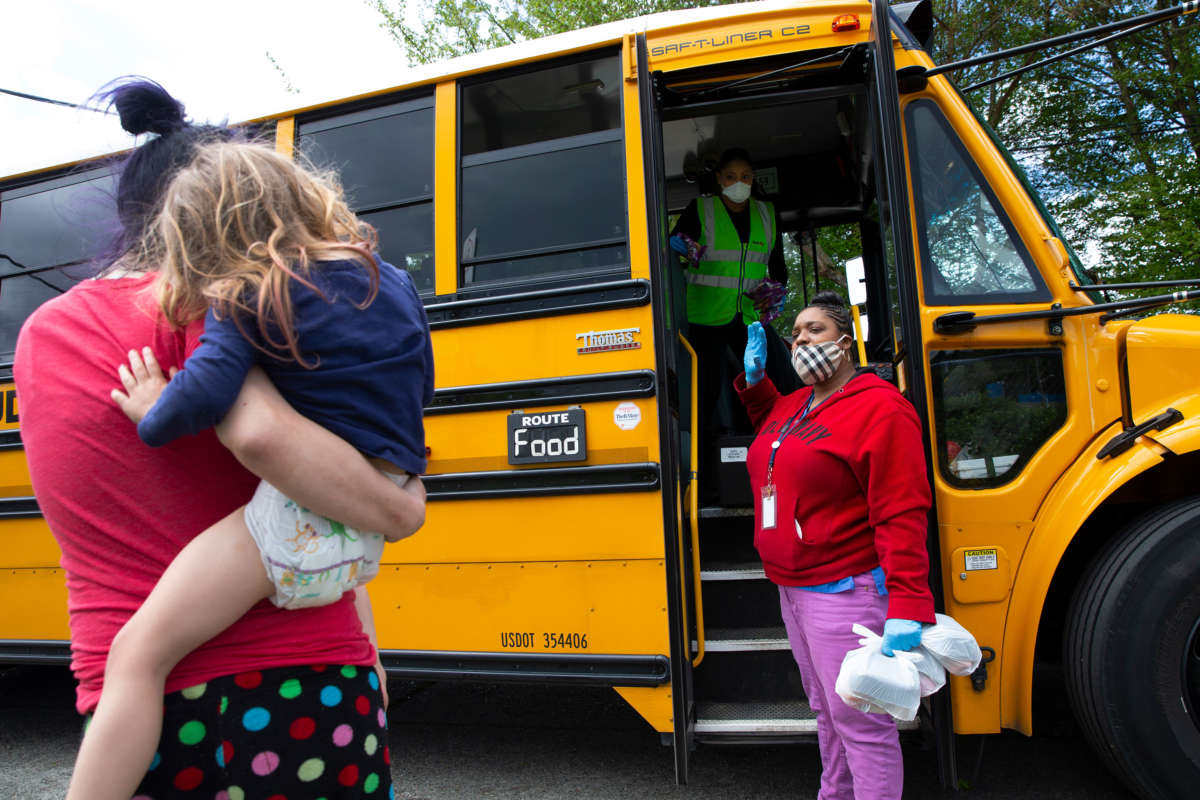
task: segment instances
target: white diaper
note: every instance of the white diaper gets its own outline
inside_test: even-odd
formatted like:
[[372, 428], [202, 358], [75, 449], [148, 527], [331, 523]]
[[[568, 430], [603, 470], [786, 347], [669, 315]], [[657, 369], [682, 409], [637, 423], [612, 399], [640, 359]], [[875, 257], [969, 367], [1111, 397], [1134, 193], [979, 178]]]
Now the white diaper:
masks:
[[[326, 605], [337, 601], [344, 593], [368, 581], [378, 573], [384, 542], [382, 534], [361, 531], [318, 515], [292, 501], [264, 480], [245, 509], [244, 518], [251, 535], [258, 546], [267, 575], [276, 588], [270, 602], [282, 608], [293, 609]], [[385, 473], [398, 486], [403, 486], [410, 477], [407, 473]]]

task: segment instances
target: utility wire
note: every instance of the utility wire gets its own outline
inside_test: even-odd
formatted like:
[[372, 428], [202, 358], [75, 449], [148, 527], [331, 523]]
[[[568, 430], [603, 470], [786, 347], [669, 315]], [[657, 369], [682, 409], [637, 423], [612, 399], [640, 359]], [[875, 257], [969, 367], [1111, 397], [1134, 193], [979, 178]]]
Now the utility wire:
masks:
[[29, 277], [41, 283], [61, 295], [65, 290], [51, 283], [36, 273], [38, 272], [47, 271], [48, 268], [34, 269], [26, 266], [4, 253], [0, 253], [0, 257], [6, 260], [24, 272], [17, 272], [0, 275], [0, 280], [17, 276]]
[[1062, 60], [1110, 42], [1136, 34], [1158, 24], [1155, 22], [1149, 22], [1139, 26], [1120, 31], [1103, 38], [1024, 66], [1003, 73], [967, 86], [960, 90], [965, 93], [996, 83], [1009, 77], [1014, 77], [1037, 68]]
[[78, 109], [91, 111], [110, 115], [116, 113], [109, 110], [52, 99], [13, 90], [0, 88], [0, 93], [6, 94], [24, 99]]

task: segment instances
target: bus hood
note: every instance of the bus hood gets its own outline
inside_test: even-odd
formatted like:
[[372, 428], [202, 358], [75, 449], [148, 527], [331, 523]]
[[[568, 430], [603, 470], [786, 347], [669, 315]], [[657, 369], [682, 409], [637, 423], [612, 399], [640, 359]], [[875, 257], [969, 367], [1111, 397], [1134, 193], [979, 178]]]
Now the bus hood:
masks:
[[1160, 314], [1134, 323], [1126, 329], [1125, 343], [1128, 391], [1132, 421], [1136, 424], [1160, 413], [1182, 398], [1195, 397], [1200, 391], [1200, 316], [1177, 314]]

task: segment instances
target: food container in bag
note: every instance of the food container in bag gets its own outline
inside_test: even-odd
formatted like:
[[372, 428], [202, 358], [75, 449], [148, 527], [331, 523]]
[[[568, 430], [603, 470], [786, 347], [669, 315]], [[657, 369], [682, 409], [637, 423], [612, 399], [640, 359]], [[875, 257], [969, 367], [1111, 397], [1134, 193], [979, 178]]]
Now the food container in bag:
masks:
[[937, 659], [948, 673], [959, 676], [970, 675], [978, 667], [982, 657], [981, 651], [974, 637], [956, 621], [947, 615], [935, 614], [936, 624], [922, 627], [921, 646]]
[[853, 624], [853, 630], [861, 636], [861, 647], [851, 651], [844, 657], [834, 690], [849, 706], [872, 713], [887, 713], [898, 719], [907, 721], [915, 718], [921, 695], [921, 677], [913, 661], [913, 654], [901, 651], [890, 657], [882, 654], [880, 637], [861, 625]]

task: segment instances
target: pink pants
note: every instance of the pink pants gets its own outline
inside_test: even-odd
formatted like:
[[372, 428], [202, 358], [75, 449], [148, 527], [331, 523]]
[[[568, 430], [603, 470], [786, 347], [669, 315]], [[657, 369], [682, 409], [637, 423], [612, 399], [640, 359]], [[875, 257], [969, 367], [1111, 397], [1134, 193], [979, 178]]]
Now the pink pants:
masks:
[[821, 785], [817, 800], [900, 800], [903, 787], [903, 763], [895, 721], [888, 714], [868, 714], [849, 707], [834, 691], [844, 654], [858, 647], [858, 637], [850, 628], [855, 621], [880, 634], [886, 616], [887, 598], [878, 594], [871, 574], [855, 576], [855, 590], [832, 594], [813, 592], [796, 587], [780, 586], [781, 612], [809, 703], [816, 714], [822, 766]]

